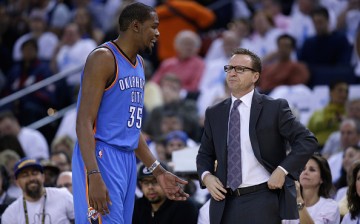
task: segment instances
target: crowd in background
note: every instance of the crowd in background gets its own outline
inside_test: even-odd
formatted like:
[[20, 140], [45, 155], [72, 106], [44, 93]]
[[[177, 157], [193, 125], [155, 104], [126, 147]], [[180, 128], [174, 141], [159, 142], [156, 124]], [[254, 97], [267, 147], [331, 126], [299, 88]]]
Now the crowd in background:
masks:
[[[257, 91], [269, 95], [279, 86], [303, 85], [310, 89], [320, 85], [329, 86], [328, 104], [312, 112], [305, 124], [315, 135], [319, 142], [318, 152], [322, 156], [311, 158], [302, 175], [310, 177], [300, 179], [299, 197], [306, 202], [309, 198], [309, 192], [315, 189], [318, 200], [329, 202], [331, 209], [320, 206], [321, 211], [316, 213], [313, 207], [305, 214], [323, 219], [333, 217], [335, 223], [348, 213], [354, 218], [360, 214], [360, 198], [354, 186], [359, 178], [360, 146], [360, 98], [350, 98], [350, 86], [360, 84], [360, 0], [237, 0], [233, 1], [215, 0], [140, 0], [146, 4], [155, 7], [159, 17], [159, 39], [152, 54], [142, 53], [145, 63], [145, 73], [146, 77], [143, 128], [150, 148], [155, 156], [176, 172], [179, 167], [173, 160], [174, 152], [184, 149], [197, 150], [201, 137], [206, 108], [230, 96], [225, 81], [224, 65], [228, 63], [232, 50], [239, 47], [251, 50], [262, 59], [263, 69]], [[117, 37], [118, 16], [124, 6], [135, 1], [125, 0], [0, 0], [0, 97], [5, 97], [54, 75], [84, 65], [89, 53], [98, 46]], [[4, 200], [5, 194], [14, 199], [20, 197], [22, 191], [16, 184], [13, 167], [24, 156], [41, 161], [45, 178], [44, 187], [67, 187], [71, 193], [71, 160], [73, 147], [77, 139], [75, 129], [76, 109], [68, 111], [63, 118], [37, 130], [26, 127], [34, 122], [76, 102], [81, 73], [75, 73], [70, 76], [25, 96], [0, 108], [0, 158], [2, 186], [0, 191], [1, 213], [12, 200]], [[182, 176], [192, 181], [187, 187], [194, 205], [196, 220], [199, 212], [199, 223], [206, 223], [206, 206], [198, 210], [209, 198], [207, 191], [199, 189], [199, 183], [190, 171]], [[311, 166], [316, 168], [323, 179], [330, 178], [330, 182], [324, 183], [316, 179], [311, 183]], [[142, 197], [141, 190], [147, 187], [155, 187], [156, 183], [139, 181], [138, 197]], [[300, 214], [300, 220], [308, 217]], [[326, 184], [324, 192], [322, 184]]]

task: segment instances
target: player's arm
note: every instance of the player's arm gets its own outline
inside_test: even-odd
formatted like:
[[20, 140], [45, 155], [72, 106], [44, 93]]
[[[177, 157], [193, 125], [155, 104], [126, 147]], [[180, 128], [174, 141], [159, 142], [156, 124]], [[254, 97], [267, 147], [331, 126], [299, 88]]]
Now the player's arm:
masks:
[[[84, 74], [82, 82], [80, 103], [79, 106], [76, 123], [76, 131], [82, 156], [87, 171], [98, 170], [98, 165], [96, 161], [95, 152], [94, 125], [97, 115], [100, 103], [107, 83], [113, 77], [115, 69], [115, 64], [113, 55], [107, 48], [99, 48], [92, 52], [89, 56], [85, 65]], [[105, 186], [103, 183], [100, 173], [89, 175], [89, 199], [90, 205], [100, 212], [104, 209], [107, 210], [107, 196], [106, 198], [107, 191]], [[103, 191], [93, 192], [91, 187], [98, 184], [104, 187]]]

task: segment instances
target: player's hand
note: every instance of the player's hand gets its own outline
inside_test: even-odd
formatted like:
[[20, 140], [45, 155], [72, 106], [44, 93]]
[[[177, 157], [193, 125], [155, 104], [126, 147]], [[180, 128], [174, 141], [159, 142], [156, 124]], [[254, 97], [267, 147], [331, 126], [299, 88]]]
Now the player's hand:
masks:
[[162, 168], [163, 170], [164, 171], [159, 174], [155, 175], [158, 182], [161, 187], [164, 191], [167, 197], [168, 198], [172, 200], [182, 201], [186, 200], [189, 196], [189, 194], [185, 193], [183, 189], [183, 185], [187, 184], [188, 182], [184, 180], [181, 179], [175, 175], [167, 171]]
[[217, 201], [221, 201], [221, 200], [225, 199], [225, 195], [227, 192], [220, 180], [215, 176], [209, 173], [204, 176], [204, 178], [203, 182], [213, 198]]
[[286, 174], [284, 172], [281, 168], [277, 167], [273, 172], [270, 177], [268, 183], [268, 185], [269, 189], [273, 190], [278, 189], [282, 189], [283, 186], [285, 182], [285, 178]]
[[99, 172], [95, 174], [89, 175], [89, 190], [88, 194], [89, 200], [89, 205], [102, 215], [105, 216], [103, 215], [109, 214], [109, 210], [108, 205], [109, 203], [111, 206], [111, 201], [109, 195], [109, 193], [103, 180]]

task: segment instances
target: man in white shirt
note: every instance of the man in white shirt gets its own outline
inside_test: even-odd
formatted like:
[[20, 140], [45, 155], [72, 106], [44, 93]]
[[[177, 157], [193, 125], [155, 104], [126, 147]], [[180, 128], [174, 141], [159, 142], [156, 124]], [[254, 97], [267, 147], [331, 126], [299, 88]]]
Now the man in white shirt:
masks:
[[73, 198], [71, 194], [67, 189], [51, 188], [44, 188], [44, 177], [43, 168], [36, 160], [30, 159], [25, 157], [17, 162], [14, 167], [14, 171], [17, 184], [22, 188], [23, 196], [19, 198], [6, 209], [2, 217], [2, 223], [13, 224], [25, 223], [64, 224], [73, 223], [74, 217], [74, 213]]
[[12, 135], [17, 137], [26, 156], [30, 158], [39, 159], [49, 159], [49, 147], [45, 138], [42, 133], [34, 129], [29, 128], [25, 127], [21, 127], [17, 119], [12, 112], [8, 111], [3, 111], [5, 112], [0, 113], [0, 135]]

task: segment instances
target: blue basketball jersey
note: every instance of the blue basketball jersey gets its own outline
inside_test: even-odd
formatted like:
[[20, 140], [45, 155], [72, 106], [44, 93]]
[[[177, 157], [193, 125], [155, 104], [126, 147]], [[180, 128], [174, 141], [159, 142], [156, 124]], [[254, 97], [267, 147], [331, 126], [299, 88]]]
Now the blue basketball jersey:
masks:
[[[111, 50], [115, 58], [116, 70], [115, 69], [116, 77], [112, 84], [109, 87], [105, 89], [98, 112], [97, 118], [94, 125], [94, 134], [96, 141], [101, 141], [121, 150], [130, 151], [134, 150], [138, 147], [138, 143], [142, 121], [143, 111], [144, 93], [145, 79], [142, 58], [137, 54], [135, 66], [134, 66], [113, 42], [107, 42], [99, 47], [106, 47]], [[79, 94], [79, 99], [81, 98], [81, 94]], [[105, 65], [97, 65], [100, 66], [107, 66]]]

